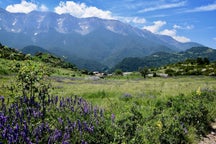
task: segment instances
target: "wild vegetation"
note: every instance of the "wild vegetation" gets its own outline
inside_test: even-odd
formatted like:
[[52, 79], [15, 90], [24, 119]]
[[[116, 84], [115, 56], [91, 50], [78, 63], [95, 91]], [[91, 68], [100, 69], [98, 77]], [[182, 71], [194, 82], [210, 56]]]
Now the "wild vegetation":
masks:
[[[164, 78], [157, 77], [149, 78], [143, 76], [152, 71], [146, 68], [140, 69], [140, 73], [134, 73], [124, 76], [121, 70], [116, 70], [116, 75], [108, 76], [103, 79], [89, 79], [89, 75], [83, 75], [81, 71], [75, 69], [69, 66], [66, 70], [56, 63], [60, 60], [53, 61], [51, 55], [45, 55], [33, 57], [28, 55], [28, 60], [24, 54], [22, 60], [11, 59], [4, 54], [0, 59], [0, 66], [3, 67], [5, 72], [1, 72], [0, 77], [0, 143], [83, 143], [195, 143], [210, 130], [210, 124], [216, 119], [216, 110], [215, 106], [216, 102], [216, 84], [215, 77], [205, 76], [183, 76]], [[203, 66], [210, 67], [211, 63], [207, 64], [207, 59], [198, 59], [189, 61], [190, 66], [192, 61], [197, 67], [200, 66], [198, 62], [204, 62]], [[185, 65], [185, 62], [175, 64], [179, 67]], [[158, 70], [166, 71], [164, 67]], [[171, 65], [166, 68], [174, 68]], [[4, 47], [7, 51], [11, 50]]]
[[185, 60], [187, 61], [179, 62], [175, 64], [168, 65], [164, 67], [163, 68], [167, 74], [171, 76], [184, 75], [201, 75], [212, 76], [216, 76], [216, 62], [210, 62], [208, 58], [199, 58], [195, 59], [189, 59]]
[[120, 69], [123, 71], [136, 71], [140, 68], [138, 67], [146, 67], [150, 68], [154, 67], [159, 67], [170, 64], [175, 64], [175, 63], [184, 61], [188, 59], [207, 58], [211, 62], [216, 61], [216, 50], [206, 47], [193, 47], [185, 51], [174, 53], [161, 52], [157, 52], [149, 56], [147, 56], [142, 58], [138, 57], [131, 57], [123, 59], [123, 60], [114, 67], [112, 71], [116, 69]]

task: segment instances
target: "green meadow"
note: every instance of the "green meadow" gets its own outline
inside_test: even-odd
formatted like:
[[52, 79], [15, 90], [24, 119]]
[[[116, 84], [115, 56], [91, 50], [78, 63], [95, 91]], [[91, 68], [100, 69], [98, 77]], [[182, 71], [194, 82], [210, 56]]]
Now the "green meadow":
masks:
[[46, 64], [40, 61], [26, 60], [20, 61], [14, 60], [0, 59], [0, 136], [0, 143], [55, 143], [140, 143], [198, 143], [202, 137], [208, 134], [211, 130], [210, 124], [216, 120], [216, 77], [203, 75], [195, 76], [188, 75], [183, 76], [157, 77], [148, 77], [144, 78], [139, 72], [135, 72], [130, 75], [125, 76], [119, 75], [107, 76], [103, 78], [97, 78], [82, 71], [75, 69], [71, 69], [71, 65], [67, 68], [62, 68], [60, 62], [54, 61], [54, 63]]

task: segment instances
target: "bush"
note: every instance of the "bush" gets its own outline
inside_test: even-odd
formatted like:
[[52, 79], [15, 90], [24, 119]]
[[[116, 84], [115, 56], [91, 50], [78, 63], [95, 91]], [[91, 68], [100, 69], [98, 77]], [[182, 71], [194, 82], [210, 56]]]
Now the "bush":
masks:
[[165, 72], [167, 74], [170, 76], [175, 76], [175, 71], [172, 69], [166, 69]]

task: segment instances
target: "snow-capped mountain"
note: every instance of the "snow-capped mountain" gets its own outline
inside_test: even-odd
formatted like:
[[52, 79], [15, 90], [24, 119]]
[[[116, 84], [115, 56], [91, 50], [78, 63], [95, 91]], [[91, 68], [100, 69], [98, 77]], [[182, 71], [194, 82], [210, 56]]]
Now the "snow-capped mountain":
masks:
[[168, 36], [158, 35], [152, 33], [146, 30], [142, 30], [116, 20], [105, 20], [94, 17], [90, 18], [77, 18], [67, 14], [58, 15], [58, 14], [51, 12], [40, 12], [34, 11], [28, 14], [20, 13], [10, 13], [0, 8], [0, 42], [11, 47], [20, 48], [30, 45], [37, 45], [59, 55], [69, 57], [73, 62], [73, 57], [89, 60], [93, 60], [109, 66], [112, 66], [121, 60], [126, 57], [141, 57], [160, 51], [164, 51], [168, 52], [185, 50], [194, 46], [200, 46], [200, 44], [194, 43], [181, 43]]

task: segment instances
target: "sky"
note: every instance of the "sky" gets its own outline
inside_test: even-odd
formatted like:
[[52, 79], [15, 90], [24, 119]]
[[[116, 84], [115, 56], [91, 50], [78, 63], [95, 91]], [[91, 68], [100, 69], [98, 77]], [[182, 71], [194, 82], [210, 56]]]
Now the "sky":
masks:
[[24, 13], [28, 13], [34, 10], [41, 11], [49, 11], [54, 12], [59, 14], [68, 13], [76, 17], [82, 18], [91, 17], [97, 17], [105, 19], [112, 19], [119, 20], [123, 22], [142, 29], [146, 29], [156, 34], [168, 35], [181, 42], [197, 42], [209, 47], [216, 49], [216, 0], [75, 0], [71, 1], [67, 0], [0, 0], [0, 7], [5, 9], [10, 12], [15, 13], [20, 12]]

